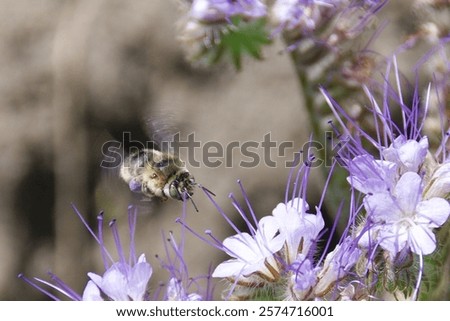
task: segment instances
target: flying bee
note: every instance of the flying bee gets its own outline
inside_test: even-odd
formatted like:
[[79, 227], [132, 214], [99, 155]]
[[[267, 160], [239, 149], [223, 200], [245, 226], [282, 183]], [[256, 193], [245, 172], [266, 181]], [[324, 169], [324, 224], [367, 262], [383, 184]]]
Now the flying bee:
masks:
[[[145, 122], [145, 125], [133, 130], [133, 139], [131, 139], [131, 131], [123, 131], [130, 126], [121, 126], [116, 130], [108, 129], [109, 133], [116, 140], [105, 143], [102, 148], [102, 152], [105, 157], [101, 166], [105, 168], [118, 169], [118, 176], [127, 183], [131, 191], [140, 195], [147, 201], [153, 199], [165, 200], [169, 199], [182, 200], [189, 199], [197, 212], [198, 210], [192, 198], [195, 188], [200, 185], [195, 180], [186, 167], [184, 163], [173, 148], [175, 140], [178, 134], [174, 135], [175, 129], [169, 124], [158, 117]], [[204, 187], [200, 187], [210, 194], [215, 195]]]
[[153, 149], [144, 148], [136, 151], [127, 156], [121, 166], [120, 171], [120, 177], [128, 184], [131, 191], [141, 193], [146, 197], [150, 198], [157, 197], [163, 200], [172, 199], [183, 200], [183, 196], [191, 199], [196, 185], [194, 177], [189, 173], [182, 160], [173, 154]]

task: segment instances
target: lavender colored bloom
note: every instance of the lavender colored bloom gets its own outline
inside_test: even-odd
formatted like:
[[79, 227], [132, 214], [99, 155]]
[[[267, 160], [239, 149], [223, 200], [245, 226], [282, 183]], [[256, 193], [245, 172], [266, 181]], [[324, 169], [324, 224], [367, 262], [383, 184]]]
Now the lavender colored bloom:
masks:
[[175, 278], [171, 278], [168, 283], [167, 288], [166, 294], [168, 302], [169, 301], [202, 301], [203, 297], [200, 295], [196, 293], [189, 293], [191, 294], [186, 293], [186, 290], [184, 286], [181, 281]]
[[307, 293], [317, 282], [317, 275], [320, 268], [314, 266], [314, 265], [309, 258], [302, 254], [299, 254], [296, 259], [294, 263], [291, 267], [293, 271], [290, 281], [293, 285], [292, 291], [295, 292], [297, 297], [300, 297]]
[[241, 16], [247, 19], [253, 19], [263, 17], [266, 15], [266, 7], [264, 3], [258, 0], [193, 0], [189, 14], [190, 17], [201, 22], [206, 23], [229, 21], [231, 17], [237, 16]]
[[287, 265], [289, 264], [297, 259], [299, 252], [308, 255], [311, 247], [317, 240], [319, 233], [325, 226], [320, 210], [316, 208], [317, 215], [307, 213], [309, 206], [302, 198], [295, 198], [286, 203], [281, 203], [277, 205], [272, 214], [279, 227], [280, 236], [284, 239]]
[[278, 232], [279, 227], [273, 217], [268, 216], [261, 219], [258, 223], [258, 227], [254, 235], [249, 234], [244, 232], [227, 238], [223, 241], [223, 250], [233, 258], [218, 265], [212, 275], [214, 277], [231, 277], [239, 279], [241, 277], [248, 277], [257, 272], [265, 279], [273, 281], [278, 278], [277, 265], [274, 254], [281, 249], [284, 243], [284, 238]]
[[[213, 296], [213, 292], [214, 288], [211, 285], [211, 274], [210, 270], [206, 276], [192, 277], [189, 274], [188, 267], [185, 260], [185, 233], [181, 232], [181, 240], [177, 242], [172, 232], [171, 232], [167, 238], [163, 233], [163, 239], [166, 239], [165, 248], [165, 258], [163, 259], [157, 256], [160, 262], [160, 264], [169, 274], [169, 281], [165, 286], [165, 290], [162, 296], [162, 300], [173, 301], [190, 301], [211, 300]], [[186, 219], [186, 199], [183, 204], [183, 219]]]
[[274, 23], [289, 31], [296, 29], [303, 29], [304, 31], [311, 31], [316, 29], [318, 23], [322, 17], [321, 7], [333, 7], [332, 1], [297, 0], [277, 0], [274, 4], [271, 10], [271, 17]]
[[334, 283], [346, 277], [355, 264], [360, 258], [362, 251], [358, 248], [354, 238], [348, 237], [341, 242], [341, 243], [337, 245], [335, 249], [326, 256], [325, 261], [321, 270], [318, 274], [319, 281], [314, 289], [316, 295], [321, 296], [328, 292]]
[[[93, 232], [77, 209], [74, 207], [75, 212], [100, 246], [101, 254], [105, 268], [104, 274], [88, 273], [90, 279], [87, 284], [81, 296], [74, 291], [54, 274], [49, 273], [52, 283], [38, 278], [29, 279], [22, 274], [18, 276], [54, 300], [60, 299], [44, 288], [40, 284], [56, 290], [72, 300], [82, 301], [100, 301], [104, 300], [125, 301], [131, 300], [136, 301], [155, 299], [187, 301], [185, 300], [208, 300], [212, 299], [214, 287], [211, 286], [210, 272], [205, 276], [193, 278], [188, 275], [188, 269], [183, 256], [185, 241], [183, 232], [181, 242], [177, 243], [172, 233], [166, 238], [164, 234], [162, 238], [170, 243], [166, 248], [166, 256], [164, 260], [156, 256], [160, 261], [161, 265], [169, 274], [169, 279], [166, 285], [162, 284], [150, 297], [148, 286], [153, 270], [151, 265], [147, 261], [144, 253], [137, 258], [135, 250], [135, 232], [137, 216], [137, 208], [130, 206], [128, 212], [129, 234], [129, 257], [125, 257], [125, 251], [122, 247], [115, 219], [109, 223], [115, 243], [118, 256], [117, 262], [106, 248], [103, 239], [103, 215], [98, 215], [98, 234]], [[183, 205], [183, 218], [186, 214], [186, 199]]]
[[[33, 279], [39, 283], [44, 284], [58, 291], [73, 300], [81, 300], [85, 301], [96, 300], [112, 300], [116, 301], [135, 300], [143, 300], [148, 299], [147, 287], [152, 273], [152, 267], [146, 260], [145, 254], [141, 254], [137, 260], [134, 245], [134, 239], [137, 215], [137, 211], [135, 207], [130, 206], [128, 211], [130, 239], [129, 259], [125, 257], [124, 250], [121, 243], [115, 220], [111, 221], [109, 225], [113, 234], [116, 247], [119, 258], [117, 262], [113, 260], [112, 256], [106, 248], [103, 242], [103, 215], [101, 214], [97, 217], [98, 223], [98, 234], [94, 233], [77, 209], [73, 207], [78, 216], [100, 246], [101, 254], [105, 268], [105, 271], [102, 276], [91, 272], [87, 273], [90, 279], [85, 288], [82, 296], [76, 293], [66, 284], [54, 275], [50, 273], [54, 284], [38, 278]], [[58, 300], [58, 298], [47, 291], [36, 283], [21, 275], [23, 279], [53, 299]]]
[[433, 252], [436, 246], [436, 241], [432, 229], [440, 226], [445, 223], [450, 214], [450, 206], [446, 200], [437, 197], [422, 201], [423, 184], [422, 180], [418, 174], [412, 172], [408, 172], [401, 176], [392, 193], [375, 193], [364, 198], [364, 205], [367, 211], [369, 219], [378, 225], [375, 233], [366, 233], [366, 237], [362, 238], [360, 242], [367, 246], [369, 242], [375, 243], [375, 239], [379, 241], [381, 246], [394, 255], [401, 251], [405, 247], [410, 247], [412, 252], [425, 255]]
[[[383, 7], [386, 1], [362, 1], [340, 0], [335, 1], [327, 0], [276, 0], [271, 10], [271, 20], [278, 28], [293, 35], [298, 35], [313, 36], [313, 38], [325, 40], [330, 44], [334, 45], [339, 37], [343, 36], [347, 39], [352, 39], [362, 32], [367, 24], [371, 21], [372, 16]], [[319, 34], [329, 26], [331, 21], [333, 26], [331, 34]]]
[[414, 172], [418, 172], [419, 168], [424, 161], [426, 156], [429, 149], [429, 146], [427, 137], [422, 137], [418, 143], [416, 140], [408, 139], [404, 135], [400, 135], [395, 139], [389, 147], [383, 150], [383, 155], [386, 161], [390, 161], [398, 165], [399, 167], [400, 174], [402, 174], [409, 171]]
[[139, 301], [143, 300], [147, 290], [147, 285], [150, 279], [152, 272], [152, 267], [146, 261], [145, 255], [143, 253], [139, 258], [136, 264], [132, 266], [126, 263], [119, 262], [115, 263], [101, 276], [91, 272], [88, 275], [90, 279], [89, 284], [84, 290], [82, 298], [83, 300], [100, 299], [99, 293], [104, 293], [107, 298], [116, 301], [124, 301], [128, 300]]
[[347, 180], [353, 188], [365, 194], [386, 191], [390, 189], [394, 186], [397, 179], [397, 164], [387, 161], [374, 159], [372, 155], [365, 154], [354, 158], [348, 162], [348, 170], [350, 175]]

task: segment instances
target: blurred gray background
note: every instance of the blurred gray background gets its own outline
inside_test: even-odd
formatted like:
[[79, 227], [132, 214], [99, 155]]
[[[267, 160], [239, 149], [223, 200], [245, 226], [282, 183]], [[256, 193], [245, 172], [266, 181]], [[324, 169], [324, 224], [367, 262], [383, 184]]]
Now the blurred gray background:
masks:
[[[282, 43], [276, 43], [264, 52], [265, 62], [245, 61], [242, 72], [235, 72], [231, 66], [223, 65], [208, 69], [194, 67], [185, 61], [183, 51], [177, 39], [177, 22], [181, 15], [177, 1], [61, 0], [0, 0], [0, 230], [0, 300], [37, 300], [45, 297], [16, 277], [18, 273], [45, 278], [50, 269], [80, 293], [86, 284], [88, 271], [99, 273], [103, 271], [98, 247], [69, 206], [73, 202], [94, 227], [97, 213], [104, 209], [106, 220], [117, 217], [124, 241], [128, 237], [126, 213], [128, 204], [132, 201], [127, 186], [116, 177], [103, 172], [100, 168], [102, 143], [112, 138], [106, 128], [115, 131], [137, 127], [140, 120], [168, 114], [183, 136], [193, 132], [200, 142], [217, 141], [225, 145], [233, 141], [261, 141], [269, 131], [274, 141], [293, 141], [298, 148], [309, 138], [308, 121], [302, 107], [302, 99], [288, 55], [281, 53]], [[241, 199], [236, 179], [241, 179], [258, 216], [267, 215], [283, 197], [288, 170], [284, 167], [272, 168], [263, 165], [256, 168], [241, 168], [235, 164], [231, 167], [208, 168], [204, 166], [190, 169], [197, 180], [216, 194], [216, 200], [230, 216], [237, 217], [227, 196], [231, 191]], [[154, 254], [164, 257], [164, 241], [160, 231], [173, 231], [178, 237], [180, 228], [174, 221], [182, 212], [182, 202], [169, 201], [145, 203], [139, 211], [136, 249], [140, 253], [145, 252], [155, 271], [150, 288], [156, 289], [158, 282], [167, 282], [167, 274], [160, 268]], [[209, 229], [220, 239], [232, 234], [232, 230], [201, 192], [197, 191], [195, 197], [199, 214], [188, 204], [188, 224], [199, 232]], [[186, 247], [186, 259], [192, 276], [206, 273], [210, 263], [214, 265], [227, 257], [213, 248], [188, 235]], [[388, 52], [403, 34], [383, 32], [388, 36], [377, 42], [379, 52]], [[384, 13], [393, 19], [392, 28], [397, 26], [396, 15], [401, 2], [395, 1]], [[310, 193], [313, 201], [320, 194], [320, 181], [313, 175]], [[236, 163], [243, 156], [236, 154]], [[108, 233], [107, 242], [112, 243]]]

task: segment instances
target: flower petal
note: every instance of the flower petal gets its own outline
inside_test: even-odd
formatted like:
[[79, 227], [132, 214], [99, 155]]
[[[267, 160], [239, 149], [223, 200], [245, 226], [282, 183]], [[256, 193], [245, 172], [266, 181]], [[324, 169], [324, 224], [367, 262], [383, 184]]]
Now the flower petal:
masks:
[[247, 233], [242, 233], [229, 237], [228, 237], [223, 241], [223, 245], [226, 253], [232, 257], [242, 259], [247, 261], [251, 261], [258, 256], [254, 253], [258, 250], [255, 239]]
[[82, 300], [85, 301], [103, 301], [103, 299], [101, 296], [100, 290], [95, 283], [91, 280], [89, 280], [83, 292], [82, 296]]
[[365, 209], [373, 222], [378, 223], [388, 222], [392, 221], [396, 221], [401, 218], [402, 214], [401, 210], [398, 207], [393, 196], [387, 193], [377, 193], [375, 194], [366, 196], [363, 201]]
[[238, 277], [243, 276], [243, 272], [244, 268], [246, 265], [246, 263], [240, 260], [235, 259], [231, 259], [221, 263], [217, 266], [212, 274], [212, 277]]
[[104, 274], [102, 281], [102, 283], [100, 287], [103, 292], [114, 301], [128, 301], [129, 299], [127, 288], [127, 281], [126, 274], [122, 273], [121, 269], [119, 267], [122, 263], [116, 263], [109, 268]]
[[413, 252], [417, 254], [421, 254], [425, 255], [430, 254], [435, 250], [436, 246], [436, 241], [434, 233], [429, 229], [424, 226], [416, 225], [410, 228], [410, 245]]
[[403, 225], [398, 225], [387, 225], [381, 226], [379, 232], [378, 237], [380, 241], [380, 246], [392, 254], [393, 256], [402, 250], [404, 247], [408, 245], [409, 238], [408, 231]]
[[[150, 264], [144, 261], [136, 264], [133, 268], [130, 276], [128, 282], [128, 294], [131, 299], [135, 301], [139, 301], [143, 300], [145, 294], [147, 289], [147, 285], [149, 281], [152, 274], [152, 268]], [[145, 255], [144, 258], [145, 261]]]
[[420, 166], [424, 161], [428, 151], [429, 146], [427, 137], [423, 137], [418, 143], [416, 140], [407, 140], [405, 136], [401, 135], [395, 139], [391, 146], [387, 148], [383, 151], [383, 155], [386, 160], [393, 162], [399, 165], [402, 173], [410, 172], [417, 172]]
[[348, 169], [351, 175], [346, 179], [355, 189], [365, 194], [381, 192], [385, 192], [393, 187], [397, 174], [397, 164], [393, 162], [376, 160], [370, 155], [362, 155], [354, 158], [349, 164]]
[[415, 221], [419, 223], [429, 224], [429, 227], [434, 228], [439, 227], [444, 224], [447, 220], [450, 214], [450, 204], [445, 199], [441, 198], [434, 197], [434, 198], [420, 202], [416, 209], [417, 213], [417, 217]]
[[397, 197], [397, 201], [398, 205], [404, 213], [412, 216], [415, 212], [418, 204], [421, 201], [423, 188], [422, 182], [422, 178], [416, 173], [412, 172], [407, 172], [401, 176], [395, 188], [395, 194]]

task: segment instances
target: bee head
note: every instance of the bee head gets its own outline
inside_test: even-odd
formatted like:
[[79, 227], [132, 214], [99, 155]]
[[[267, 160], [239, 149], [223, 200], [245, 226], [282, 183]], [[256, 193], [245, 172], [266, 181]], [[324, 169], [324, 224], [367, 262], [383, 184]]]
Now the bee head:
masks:
[[169, 197], [175, 199], [179, 200], [183, 200], [183, 194], [186, 194], [186, 197], [190, 197], [193, 193], [193, 189], [196, 184], [194, 179], [188, 171], [184, 171], [178, 175], [168, 184], [168, 188], [167, 193]]

